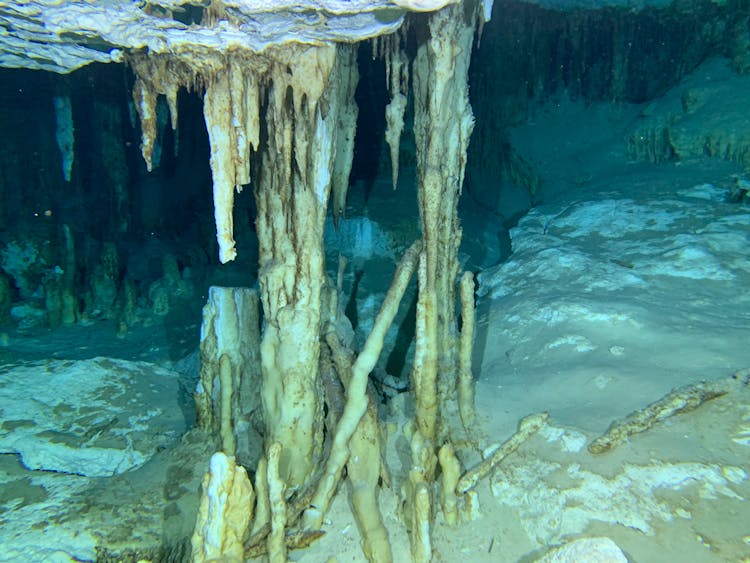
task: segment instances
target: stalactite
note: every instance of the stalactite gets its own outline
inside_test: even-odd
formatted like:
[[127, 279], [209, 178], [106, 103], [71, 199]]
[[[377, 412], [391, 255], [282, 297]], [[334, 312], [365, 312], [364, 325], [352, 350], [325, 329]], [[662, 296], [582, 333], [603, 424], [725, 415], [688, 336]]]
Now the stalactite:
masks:
[[178, 122], [177, 105], [177, 92], [181, 86], [193, 88], [200, 84], [205, 85], [204, 102], [204, 114], [211, 147], [211, 166], [213, 178], [214, 210], [220, 261], [224, 263], [236, 258], [232, 213], [235, 193], [250, 181], [250, 165], [251, 149], [257, 150], [259, 142], [259, 77], [265, 73], [268, 66], [267, 58], [237, 52], [223, 57], [212, 57], [196, 53], [195, 57], [183, 59], [177, 57], [151, 56], [141, 53], [131, 54], [129, 61], [136, 75], [133, 97], [141, 122], [142, 139], [140, 148], [148, 170], [152, 170], [154, 146], [157, 134], [157, 100], [159, 95], [165, 95], [170, 112], [172, 128], [176, 128]]
[[241, 189], [241, 185], [237, 186], [237, 162], [232, 135], [233, 128], [232, 99], [229, 88], [228, 72], [222, 72], [208, 84], [204, 97], [204, 114], [210, 142], [210, 165], [212, 169], [214, 213], [220, 262], [225, 263], [236, 258], [236, 250], [233, 235], [233, 210], [235, 189]]
[[128, 61], [136, 76], [132, 94], [135, 107], [140, 119], [141, 127], [141, 151], [148, 171], [152, 170], [153, 164], [152, 160], [155, 142], [157, 137], [157, 101], [159, 95], [164, 95], [169, 109], [172, 129], [176, 129], [178, 121], [177, 96], [181, 86], [192, 86], [197, 71], [188, 64], [177, 59], [167, 56], [150, 56], [146, 53], [133, 53], [128, 57]]
[[462, 423], [465, 429], [472, 428], [475, 418], [474, 391], [471, 356], [473, 347], [475, 324], [474, 280], [472, 272], [463, 272], [460, 283], [461, 319], [461, 328], [459, 340], [459, 346], [457, 383], [459, 412]]
[[140, 120], [142, 136], [141, 145], [141, 151], [148, 171], [152, 171], [152, 157], [157, 128], [156, 123], [156, 104], [158, 95], [149, 82], [139, 76], [135, 82], [133, 90], [133, 98]]
[[337, 227], [339, 219], [345, 214], [346, 199], [353, 158], [358, 112], [358, 108], [354, 96], [359, 78], [357, 63], [357, 45], [344, 45], [339, 48], [339, 57], [341, 57], [341, 84], [338, 90], [339, 102], [339, 116], [337, 129], [338, 133], [333, 171], [332, 190], [332, 214], [334, 223]]
[[71, 99], [69, 95], [54, 96], [53, 102], [55, 111], [56, 125], [56, 138], [58, 147], [61, 155], [63, 176], [66, 182], [70, 182], [74, 157], [74, 130], [72, 104]]
[[392, 170], [392, 184], [394, 191], [397, 186], [399, 171], [399, 156], [400, 140], [404, 125], [404, 115], [407, 103], [409, 80], [408, 61], [403, 44], [403, 38], [406, 26], [399, 31], [386, 37], [381, 38], [382, 49], [386, 65], [386, 82], [391, 99], [385, 110], [386, 122], [385, 140], [389, 146]]
[[214, 75], [208, 82], [204, 97], [204, 115], [209, 136], [211, 151], [210, 160], [213, 182], [214, 210], [219, 256], [221, 263], [233, 260], [237, 253], [233, 236], [233, 216], [234, 192], [241, 192], [243, 185], [250, 183], [250, 165], [251, 149], [258, 150], [260, 126], [258, 80], [254, 73], [258, 72], [258, 65], [245, 65], [246, 61], [240, 56], [228, 58], [226, 67]]

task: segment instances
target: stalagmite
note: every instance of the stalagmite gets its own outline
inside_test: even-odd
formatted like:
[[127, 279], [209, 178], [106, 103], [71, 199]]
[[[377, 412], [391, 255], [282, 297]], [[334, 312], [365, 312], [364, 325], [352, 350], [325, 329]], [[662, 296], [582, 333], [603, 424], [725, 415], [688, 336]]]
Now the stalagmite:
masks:
[[431, 505], [431, 498], [429, 486], [424, 482], [420, 482], [415, 485], [411, 529], [412, 527], [412, 554], [415, 563], [429, 563], [432, 558], [432, 547], [430, 535]]
[[280, 475], [279, 468], [282, 446], [278, 443], [273, 443], [268, 449], [267, 478], [267, 484], [269, 499], [271, 529], [267, 541], [268, 555], [270, 563], [285, 563], [286, 559], [286, 542], [285, 533], [287, 521], [287, 512], [285, 496], [286, 486]]
[[479, 496], [477, 491], [472, 489], [463, 494], [461, 498], [462, 504], [461, 516], [463, 522], [474, 522], [480, 515], [480, 509]]
[[63, 324], [71, 324], [75, 323], [78, 317], [78, 304], [77, 304], [75, 283], [77, 270], [76, 266], [75, 243], [75, 238], [70, 228], [67, 224], [63, 224], [62, 228], [63, 232], [65, 253], [64, 254], [64, 265], [61, 288], [61, 320]]
[[474, 336], [475, 313], [474, 308], [474, 281], [472, 272], [464, 272], [461, 278], [460, 286], [461, 306], [461, 329], [459, 339], [458, 374], [458, 403], [460, 417], [464, 427], [468, 430], [472, 427], [475, 418], [474, 403], [474, 389], [471, 358]]
[[244, 561], [244, 547], [243, 543], [252, 515], [254, 493], [244, 467], [236, 465], [233, 457], [217, 452], [211, 457], [209, 470], [204, 477], [199, 512], [192, 540], [192, 560], [198, 563], [214, 561]]
[[249, 432], [250, 418], [259, 415], [260, 403], [256, 390], [260, 383], [259, 358], [259, 305], [257, 291], [246, 288], [227, 288], [214, 286], [209, 288], [208, 303], [204, 306], [200, 345], [201, 363], [200, 379], [196, 394], [198, 425], [220, 438], [222, 449], [227, 455], [239, 455], [246, 463], [255, 462], [255, 456], [250, 455]]
[[442, 475], [441, 484], [441, 504], [445, 521], [449, 525], [457, 525], [459, 514], [458, 507], [458, 499], [455, 491], [460, 475], [461, 467], [460, 463], [456, 457], [453, 446], [450, 442], [445, 444], [439, 449], [438, 456], [441, 468]]
[[270, 523], [270, 512], [267, 474], [268, 476], [268, 464], [267, 459], [264, 455], [259, 461], [256, 467], [255, 482], [255, 487], [257, 499], [255, 510], [255, 514], [251, 530], [252, 534], [256, 534], [264, 527]]
[[[426, 17], [427, 32], [418, 48], [413, 65], [414, 123], [418, 172], [418, 198], [424, 245], [423, 255], [420, 261], [413, 380], [415, 399], [415, 430], [412, 439], [412, 467], [406, 493], [406, 519], [411, 522], [412, 555], [417, 562], [431, 558], [430, 532], [431, 488], [435, 475], [437, 439], [448, 440], [449, 430], [445, 415], [455, 411], [456, 388], [460, 370], [455, 309], [457, 276], [459, 271], [458, 252], [461, 236], [457, 212], [458, 199], [463, 183], [468, 142], [473, 128], [473, 117], [468, 98], [468, 68], [475, 29], [479, 19], [478, 4], [448, 6]], [[454, 511], [447, 498], [449, 518], [453, 518]], [[471, 396], [464, 392], [463, 399], [469, 401]]]
[[437, 325], [436, 310], [437, 297], [434, 290], [427, 285], [427, 260], [425, 252], [420, 255], [418, 275], [419, 289], [416, 317], [415, 344], [415, 350], [412, 374], [412, 382], [415, 398], [415, 418], [417, 429], [421, 434], [423, 438], [433, 444], [436, 438], [438, 418], [438, 401], [436, 381], [437, 373], [437, 347], [435, 346]]
[[415, 562], [427, 562], [431, 560], [432, 554], [432, 546], [430, 534], [433, 502], [431, 492], [431, 486], [437, 461], [432, 443], [423, 439], [421, 433], [416, 429], [411, 440], [411, 454], [412, 462], [404, 493], [405, 500], [404, 515], [409, 527], [411, 550], [412, 556]]
[[438, 383], [439, 409], [447, 411], [455, 392], [457, 368], [457, 331], [455, 314], [456, 280], [459, 271], [458, 252], [461, 236], [457, 213], [458, 198], [463, 184], [467, 147], [473, 127], [473, 117], [468, 97], [468, 69], [472, 44], [478, 17], [478, 5], [451, 5], [427, 16], [429, 35], [418, 48], [413, 67], [413, 83], [415, 114], [414, 128], [417, 150], [419, 207], [425, 242], [427, 289], [440, 297], [436, 303], [437, 332], [436, 341], [432, 344], [438, 355]]
[[[378, 483], [381, 473], [381, 449], [377, 410], [372, 393], [367, 393], [367, 407], [349, 442], [349, 455], [346, 463], [347, 477], [350, 487], [353, 512], [360, 532], [363, 553], [371, 563], [390, 563], [393, 559], [388, 535], [382, 520], [377, 500]], [[325, 337], [331, 350], [331, 355], [342, 383], [348, 389], [352, 374], [352, 355], [340, 342], [335, 332], [329, 331]], [[329, 412], [337, 405], [328, 399]], [[343, 406], [339, 416], [343, 414]]]
[[221, 443], [223, 451], [228, 452], [233, 456], [236, 450], [236, 442], [234, 437], [232, 403], [233, 388], [232, 367], [231, 360], [227, 354], [222, 354], [219, 359], [219, 371], [218, 375], [220, 394], [220, 410], [219, 414]]

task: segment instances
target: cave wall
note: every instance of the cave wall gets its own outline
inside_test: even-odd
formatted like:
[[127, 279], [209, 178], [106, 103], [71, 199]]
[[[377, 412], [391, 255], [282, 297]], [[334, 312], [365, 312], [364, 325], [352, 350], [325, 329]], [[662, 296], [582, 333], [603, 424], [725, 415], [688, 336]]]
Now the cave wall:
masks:
[[606, 102], [640, 104], [659, 97], [711, 56], [727, 56], [737, 72], [747, 72], [750, 67], [748, 20], [750, 9], [746, 3], [733, 1], [720, 3], [704, 0], [697, 2], [675, 2], [665, 8], [649, 8], [639, 11], [616, 9], [555, 11], [530, 3], [505, 0], [494, 3], [493, 19], [486, 25], [475, 51], [470, 73], [470, 91], [477, 122], [470, 146], [466, 188], [471, 198], [510, 224], [516, 215], [534, 204], [539, 181], [531, 166], [513, 152], [506, 133], [509, 127], [524, 122], [538, 105], [549, 100], [568, 98], [585, 102]]

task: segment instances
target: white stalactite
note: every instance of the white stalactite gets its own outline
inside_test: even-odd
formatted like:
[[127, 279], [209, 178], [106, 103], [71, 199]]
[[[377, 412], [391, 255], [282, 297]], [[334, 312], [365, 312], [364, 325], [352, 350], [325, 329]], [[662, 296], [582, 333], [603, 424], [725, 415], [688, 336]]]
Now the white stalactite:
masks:
[[230, 59], [225, 68], [216, 74], [209, 83], [204, 96], [204, 116], [209, 136], [211, 151], [210, 161], [213, 181], [214, 214], [220, 262], [225, 263], [235, 259], [237, 252], [235, 245], [233, 229], [233, 208], [235, 191], [239, 193], [244, 185], [250, 183], [250, 163], [251, 149], [257, 149], [259, 142], [259, 131], [260, 127], [258, 82], [251, 67], [247, 70], [243, 65], [244, 61], [239, 56], [236, 60]]
[[332, 192], [332, 214], [334, 223], [337, 227], [339, 219], [344, 215], [350, 174], [352, 165], [358, 113], [358, 107], [354, 98], [359, 78], [357, 63], [357, 45], [342, 45], [339, 49], [339, 56], [342, 60], [341, 67], [340, 85], [338, 91], [339, 115], [337, 129], [336, 153], [333, 167]]
[[204, 114], [210, 142], [210, 164], [212, 172], [214, 212], [217, 240], [219, 247], [219, 260], [223, 264], [236, 258], [236, 250], [233, 235], [233, 210], [236, 172], [235, 167], [235, 149], [231, 140], [232, 122], [232, 112], [228, 73], [223, 72], [207, 87], [204, 97]]

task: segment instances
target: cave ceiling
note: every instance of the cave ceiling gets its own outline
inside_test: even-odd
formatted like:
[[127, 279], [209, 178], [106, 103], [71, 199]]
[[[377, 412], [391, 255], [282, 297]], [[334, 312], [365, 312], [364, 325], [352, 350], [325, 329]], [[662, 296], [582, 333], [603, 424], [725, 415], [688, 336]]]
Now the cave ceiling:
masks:
[[[223, 53], [236, 48], [261, 53], [270, 47], [292, 42], [319, 44], [330, 41], [354, 42], [393, 32], [401, 25], [405, 14], [410, 11], [430, 11], [438, 9], [454, 0], [231, 0], [222, 2], [193, 0], [156, 0], [141, 2], [129, 0], [75, 1], [47, 0], [0, 1], [0, 67], [35, 69], [66, 73], [92, 62], [120, 62], [129, 50], [189, 57], [198, 47], [204, 51]], [[634, 8], [668, 4], [670, 0], [528, 0], [545, 7], [564, 9], [593, 8], [620, 6]], [[493, 1], [484, 0], [485, 20], [489, 19]]]
[[296, 42], [314, 45], [331, 41], [354, 42], [393, 32], [401, 25], [406, 12], [438, 9], [449, 2], [444, 0], [242, 0], [219, 2], [172, 0], [155, 0], [148, 2], [135, 2], [131, 0], [106, 0], [95, 2], [48, 0], [0, 2], [0, 67], [36, 69], [67, 73], [91, 62], [120, 62], [127, 51], [146, 51], [157, 54], [190, 55], [196, 48], [221, 53], [234, 49], [262, 52], [270, 47]]

